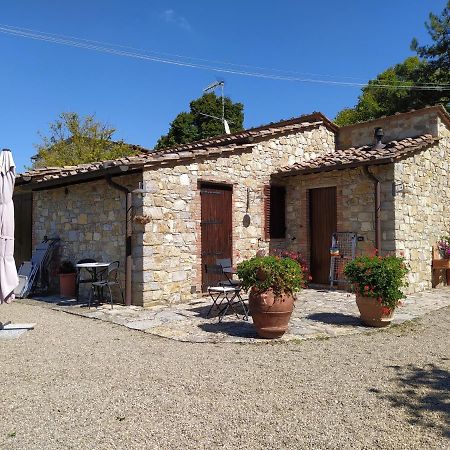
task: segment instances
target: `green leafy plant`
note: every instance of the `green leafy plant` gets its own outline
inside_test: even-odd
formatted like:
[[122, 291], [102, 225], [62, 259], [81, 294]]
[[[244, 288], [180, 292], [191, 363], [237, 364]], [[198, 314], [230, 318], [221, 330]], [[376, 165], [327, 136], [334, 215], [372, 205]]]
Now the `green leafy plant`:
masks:
[[237, 267], [237, 273], [244, 289], [252, 288], [260, 292], [272, 288], [275, 294], [279, 295], [283, 293], [293, 293], [299, 291], [305, 284], [305, 275], [302, 266], [295, 260], [289, 257], [269, 256], [257, 256], [240, 263]]
[[67, 274], [76, 273], [76, 269], [74, 265], [71, 261], [67, 260], [63, 260], [65, 261], [62, 261], [59, 267], [59, 274]]
[[344, 273], [346, 277], [350, 282], [355, 293], [368, 297], [375, 297], [386, 309], [386, 314], [397, 307], [401, 299], [406, 297], [401, 289], [407, 286], [408, 284], [405, 278], [409, 270], [405, 262], [403, 257], [391, 256], [382, 257], [380, 256], [362, 256], [356, 258], [347, 264], [344, 269]]

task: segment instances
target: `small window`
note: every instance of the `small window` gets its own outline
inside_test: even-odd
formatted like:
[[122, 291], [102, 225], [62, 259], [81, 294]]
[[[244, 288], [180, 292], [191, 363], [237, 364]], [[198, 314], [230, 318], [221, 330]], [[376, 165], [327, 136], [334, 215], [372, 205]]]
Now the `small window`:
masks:
[[281, 239], [285, 238], [286, 230], [286, 205], [285, 203], [286, 191], [285, 187], [277, 186], [265, 186], [264, 192], [265, 194], [265, 203], [264, 207], [265, 219], [265, 238]]

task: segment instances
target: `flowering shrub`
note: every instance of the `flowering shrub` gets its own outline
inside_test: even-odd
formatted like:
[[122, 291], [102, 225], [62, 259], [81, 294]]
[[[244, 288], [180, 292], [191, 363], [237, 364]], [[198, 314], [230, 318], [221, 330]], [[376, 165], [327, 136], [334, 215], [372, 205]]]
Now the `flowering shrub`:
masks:
[[305, 283], [305, 279], [302, 267], [297, 261], [289, 257], [273, 256], [257, 256], [242, 262], [237, 266], [237, 273], [244, 289], [254, 288], [256, 290], [261, 292], [272, 288], [275, 294], [279, 295], [285, 292], [292, 293], [301, 290]]
[[383, 305], [384, 309], [383, 313], [387, 315], [400, 304], [400, 299], [406, 297], [400, 289], [408, 285], [405, 279], [408, 270], [403, 257], [391, 256], [382, 257], [378, 256], [361, 256], [356, 258], [347, 264], [344, 269], [344, 273], [346, 277], [350, 282], [355, 293], [368, 297], [375, 297]]
[[305, 284], [312, 279], [309, 273], [309, 269], [307, 265], [306, 261], [303, 256], [300, 252], [291, 251], [283, 249], [274, 249], [269, 252], [273, 255], [280, 258], [289, 258], [297, 262], [300, 266], [304, 276], [304, 282]]
[[449, 259], [450, 257], [450, 236], [442, 236], [438, 242], [437, 245], [438, 250], [442, 258]]

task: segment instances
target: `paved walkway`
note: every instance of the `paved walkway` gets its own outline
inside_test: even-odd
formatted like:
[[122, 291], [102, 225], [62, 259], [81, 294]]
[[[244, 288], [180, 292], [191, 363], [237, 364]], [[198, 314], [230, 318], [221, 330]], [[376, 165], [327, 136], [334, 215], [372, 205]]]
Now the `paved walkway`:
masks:
[[[202, 298], [187, 304], [173, 304], [145, 308], [133, 306], [128, 307], [117, 305], [112, 309], [107, 305], [89, 309], [83, 304], [78, 304], [73, 300], [66, 300], [55, 296], [34, 300], [20, 300], [26, 302], [37, 302], [51, 308], [86, 317], [114, 323], [155, 335], [179, 341], [192, 342], [234, 342], [238, 343], [259, 342], [272, 342], [257, 338], [251, 319], [245, 321], [229, 313], [220, 324], [216, 317], [205, 318], [211, 302], [208, 298]], [[287, 341], [317, 338], [321, 339], [337, 336], [368, 332], [376, 329], [363, 326], [360, 321], [354, 295], [345, 292], [313, 289], [307, 289], [302, 291], [298, 297], [288, 331], [280, 340]], [[398, 324], [418, 318], [430, 312], [450, 305], [450, 288], [444, 287], [423, 292], [409, 296], [402, 307], [397, 308], [392, 324]]]

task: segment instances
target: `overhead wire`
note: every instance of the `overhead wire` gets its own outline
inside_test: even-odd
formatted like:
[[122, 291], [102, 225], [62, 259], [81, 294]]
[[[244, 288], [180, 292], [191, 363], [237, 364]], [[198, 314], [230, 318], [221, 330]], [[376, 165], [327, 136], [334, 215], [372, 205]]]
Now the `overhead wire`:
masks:
[[[275, 80], [345, 86], [362, 88], [369, 86], [376, 88], [389, 88], [413, 90], [442, 91], [450, 90], [450, 84], [410, 84], [403, 82], [391, 84], [380, 80], [373, 80], [367, 83], [333, 80], [293, 76], [297, 72], [282, 71], [278, 69], [259, 68], [257, 67], [189, 57], [152, 52], [152, 55], [144, 53], [140, 50], [131, 47], [115, 44], [109, 44], [98, 41], [52, 34], [29, 29], [0, 25], [0, 33], [6, 34], [18, 37], [41, 41], [106, 53], [114, 55], [184, 67], [206, 70], [222, 73]], [[190, 62], [189, 59], [195, 61], [202, 61], [202, 63]], [[279, 72], [278, 73], [268, 73], [268, 71]], [[133, 50], [128, 52], [125, 48]], [[154, 55], [166, 55], [166, 57]], [[219, 66], [212, 64], [220, 64]]]

